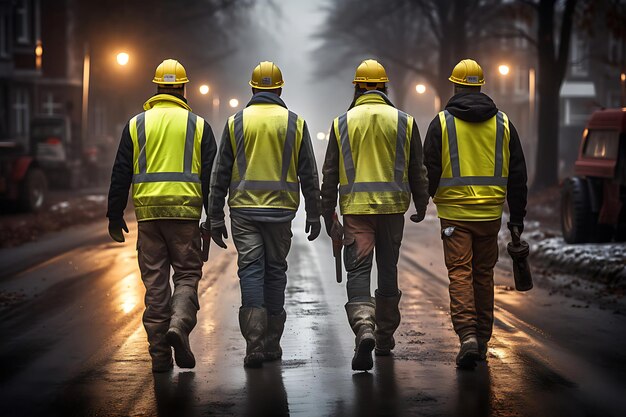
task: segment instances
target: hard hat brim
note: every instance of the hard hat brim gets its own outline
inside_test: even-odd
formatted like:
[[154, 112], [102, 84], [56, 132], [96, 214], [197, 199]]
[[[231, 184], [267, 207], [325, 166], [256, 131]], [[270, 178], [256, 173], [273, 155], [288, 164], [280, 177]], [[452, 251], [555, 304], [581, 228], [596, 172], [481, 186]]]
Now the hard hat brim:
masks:
[[160, 80], [153, 79], [152, 82], [159, 85], [178, 85], [187, 83], [190, 81], [187, 79], [185, 79], [177, 81], [172, 82], [170, 81], [167, 82]]
[[453, 83], [456, 84], [467, 86], [481, 86], [485, 85], [485, 81], [483, 79], [481, 82], [477, 83], [471, 83], [465, 82], [461, 80], [455, 79], [453, 77], [449, 77], [448, 80]]
[[263, 90], [269, 90], [281, 88], [284, 84], [284, 82], [282, 82], [274, 86], [261, 86], [253, 84], [250, 80], [248, 84], [252, 87], [256, 89]]

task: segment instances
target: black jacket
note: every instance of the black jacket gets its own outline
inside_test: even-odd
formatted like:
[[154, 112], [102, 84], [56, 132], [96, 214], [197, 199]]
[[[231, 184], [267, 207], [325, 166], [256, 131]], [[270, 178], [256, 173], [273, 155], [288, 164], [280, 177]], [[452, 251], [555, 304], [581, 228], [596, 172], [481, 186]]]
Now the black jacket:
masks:
[[[210, 189], [211, 194], [208, 213], [212, 227], [218, 227], [224, 225], [224, 206], [230, 185], [235, 158], [230, 141], [230, 130], [226, 122], [219, 146], [218, 155], [213, 168], [212, 178]], [[319, 221], [319, 183], [317, 169], [309, 132], [305, 121], [303, 132], [302, 144], [299, 152], [298, 159], [297, 173], [305, 203], [305, 209], [308, 221]], [[236, 215], [244, 216], [256, 221], [289, 221], [295, 216], [295, 211], [284, 209], [259, 208], [257, 209], [231, 209], [231, 216]], [[265, 92], [259, 92], [253, 96], [247, 106], [258, 104], [275, 104], [287, 108], [282, 99], [276, 94]]]
[[[408, 175], [409, 184], [414, 203], [417, 211], [425, 211], [428, 203], [429, 197], [427, 190], [428, 181], [422, 160], [422, 143], [417, 125], [414, 120], [412, 128], [412, 136], [410, 140]], [[339, 179], [339, 157], [340, 153], [338, 144], [333, 125], [331, 124], [329, 141], [322, 171], [323, 173], [323, 182], [321, 190], [322, 204], [322, 214], [325, 218], [331, 215], [335, 210], [337, 202]], [[384, 94], [380, 93], [389, 105], [394, 106]], [[354, 107], [354, 100], [350, 106], [350, 108]], [[375, 94], [375, 92], [371, 92], [367, 94]]]
[[[133, 172], [133, 145], [129, 130], [129, 123], [127, 123], [123, 130], [115, 161], [112, 170], [111, 181], [108, 198], [108, 208], [106, 216], [111, 220], [115, 220], [122, 219], [127, 204], [129, 189], [132, 182]], [[209, 188], [211, 169], [216, 152], [216, 142], [211, 127], [205, 120], [201, 142], [201, 170], [200, 174], [203, 202], [206, 211], [207, 209]], [[183, 96], [175, 95], [174, 96], [186, 102]]]
[[[522, 223], [526, 214], [527, 194], [527, 174], [525, 160], [518, 133], [509, 119], [510, 136], [509, 149], [510, 153], [508, 182], [507, 187], [507, 201], [509, 208], [511, 223]], [[482, 122], [491, 118], [497, 114], [498, 109], [492, 100], [483, 93], [471, 93], [467, 92], [454, 95], [446, 105], [446, 109], [455, 117], [468, 122]], [[424, 150], [425, 164], [428, 170], [429, 188], [429, 195], [434, 196], [438, 187], [442, 171], [442, 132], [438, 115], [431, 122], [427, 132], [424, 144]]]

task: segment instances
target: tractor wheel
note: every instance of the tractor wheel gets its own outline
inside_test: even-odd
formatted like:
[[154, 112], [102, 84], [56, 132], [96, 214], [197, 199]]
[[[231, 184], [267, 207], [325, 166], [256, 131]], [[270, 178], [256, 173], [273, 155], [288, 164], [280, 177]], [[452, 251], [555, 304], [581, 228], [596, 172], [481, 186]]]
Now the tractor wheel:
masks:
[[591, 205], [588, 188], [585, 179], [577, 177], [574, 177], [565, 179], [561, 193], [561, 223], [564, 240], [568, 243], [586, 243], [592, 241], [596, 221], [595, 216], [591, 209]]
[[35, 212], [40, 210], [44, 204], [47, 192], [47, 183], [45, 175], [42, 170], [35, 168], [31, 168], [27, 173], [22, 182], [21, 186], [19, 203], [22, 210]]

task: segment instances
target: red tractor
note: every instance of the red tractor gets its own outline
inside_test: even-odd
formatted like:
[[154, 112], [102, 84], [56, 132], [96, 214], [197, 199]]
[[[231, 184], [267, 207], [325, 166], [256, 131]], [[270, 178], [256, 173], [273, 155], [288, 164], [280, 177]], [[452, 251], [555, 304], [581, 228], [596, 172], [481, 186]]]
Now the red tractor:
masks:
[[626, 180], [626, 108], [621, 109], [605, 109], [593, 113], [583, 133], [575, 166], [575, 176], [565, 179], [562, 188], [561, 211], [561, 223], [564, 240], [569, 243], [607, 242], [613, 239], [621, 241], [626, 239]]

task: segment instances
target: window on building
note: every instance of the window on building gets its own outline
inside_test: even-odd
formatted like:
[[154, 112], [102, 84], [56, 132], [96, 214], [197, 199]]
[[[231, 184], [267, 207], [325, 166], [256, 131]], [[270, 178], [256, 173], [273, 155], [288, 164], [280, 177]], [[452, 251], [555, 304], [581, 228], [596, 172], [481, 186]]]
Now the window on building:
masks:
[[4, 11], [0, 9], [0, 58], [5, 58], [9, 56], [9, 39], [10, 39], [8, 14]]
[[588, 134], [586, 142], [585, 141], [584, 155], [588, 157], [607, 159], [616, 159], [617, 157], [619, 141], [619, 131], [603, 130], [591, 130]]
[[574, 35], [572, 38], [571, 53], [571, 76], [587, 76], [589, 73], [589, 58], [588, 43], [584, 37]]
[[26, 44], [30, 43], [31, 38], [30, 33], [30, 29], [31, 16], [29, 4], [30, 0], [18, 0], [15, 10], [16, 16], [15, 22], [16, 36], [16, 41], [22, 44]]
[[29, 132], [30, 113], [29, 98], [27, 90], [22, 88], [18, 88], [15, 92], [15, 98], [13, 106], [14, 113], [15, 119], [15, 134], [20, 135], [26, 136]]
[[589, 99], [573, 98], [568, 98], [564, 100], [564, 110], [563, 114], [564, 119], [563, 121], [566, 126], [584, 126], [586, 123], [592, 110]]

